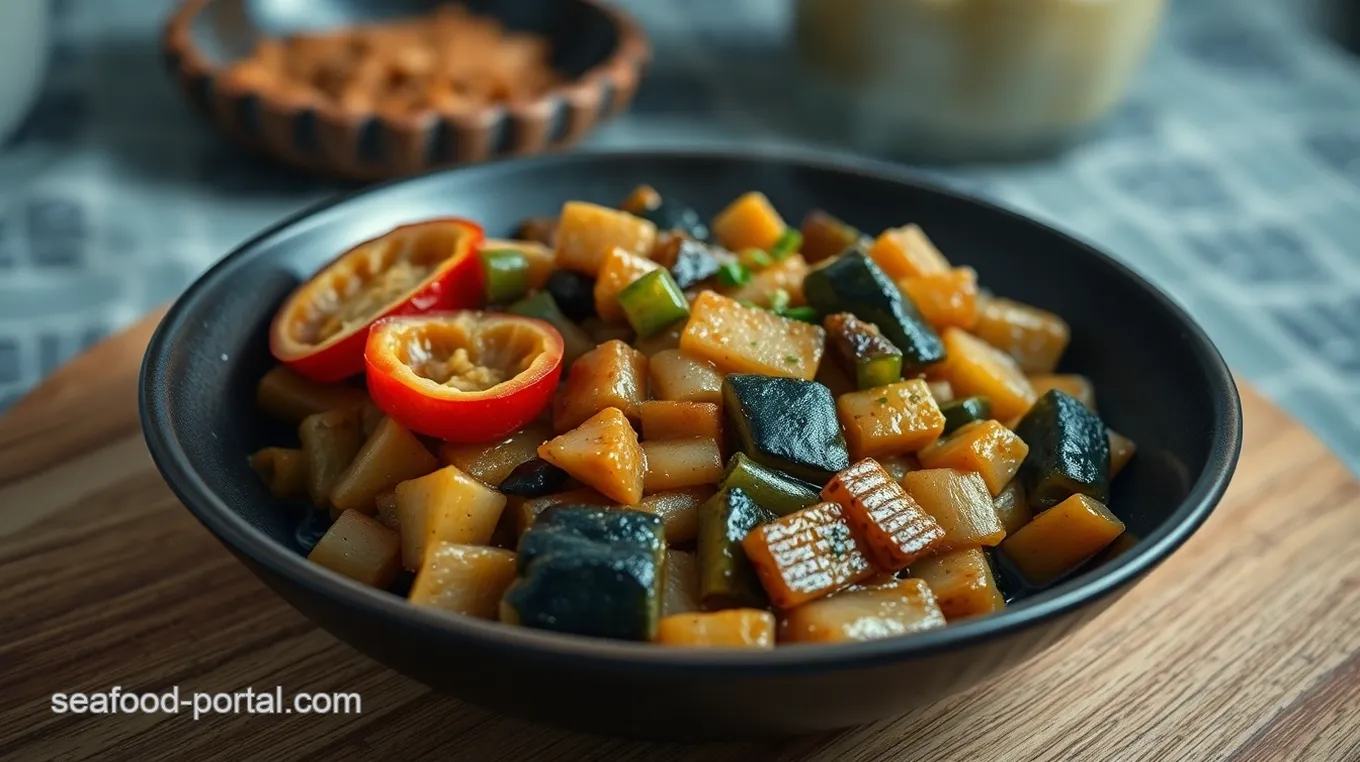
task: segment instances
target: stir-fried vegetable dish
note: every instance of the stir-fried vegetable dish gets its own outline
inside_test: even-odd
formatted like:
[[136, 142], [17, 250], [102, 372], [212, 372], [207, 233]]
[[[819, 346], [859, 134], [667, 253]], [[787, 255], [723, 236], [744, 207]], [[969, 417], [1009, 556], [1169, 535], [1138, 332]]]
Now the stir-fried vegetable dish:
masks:
[[279, 364], [258, 382], [260, 412], [298, 430], [296, 441], [258, 450], [250, 463], [274, 497], [307, 503], [307, 526], [325, 530], [298, 536], [314, 563], [437, 611], [560, 632], [690, 647], [770, 648], [778, 644], [865, 640], [910, 634], [998, 612], [1020, 594], [1044, 587], [1135, 542], [1109, 507], [1110, 484], [1135, 454], [1134, 442], [1103, 425], [1090, 379], [1056, 370], [1071, 333], [1059, 315], [983, 291], [973, 268], [951, 263], [915, 224], [870, 237], [819, 209], [791, 228], [762, 193], [747, 193], [710, 219], [644, 185], [614, 208], [570, 200], [556, 218], [527, 220], [514, 239], [492, 240], [470, 220], [440, 219], [404, 226], [343, 253], [291, 294], [274, 317], [270, 347]]

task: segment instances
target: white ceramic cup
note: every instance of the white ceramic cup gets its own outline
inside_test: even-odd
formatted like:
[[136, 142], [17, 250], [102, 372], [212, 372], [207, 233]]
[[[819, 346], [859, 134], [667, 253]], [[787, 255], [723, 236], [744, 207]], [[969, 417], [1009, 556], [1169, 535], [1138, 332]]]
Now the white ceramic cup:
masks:
[[50, 14], [48, 0], [0, 0], [0, 142], [8, 138], [28, 112], [39, 91], [46, 69], [50, 43]]

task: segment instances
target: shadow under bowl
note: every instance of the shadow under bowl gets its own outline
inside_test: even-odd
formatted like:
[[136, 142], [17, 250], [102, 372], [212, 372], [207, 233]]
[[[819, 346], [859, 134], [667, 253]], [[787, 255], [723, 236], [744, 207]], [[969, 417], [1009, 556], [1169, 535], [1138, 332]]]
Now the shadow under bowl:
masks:
[[[491, 164], [432, 174], [375, 188], [304, 212], [242, 245], [205, 274], [175, 303], [148, 347], [140, 385], [141, 418], [152, 455], [172, 489], [206, 527], [286, 601], [349, 644], [394, 669], [477, 704], [564, 726], [610, 734], [669, 739], [734, 738], [821, 731], [904, 713], [1015, 667], [1092, 618], [1185, 541], [1218, 503], [1234, 468], [1241, 439], [1241, 407], [1231, 375], [1205, 334], [1171, 300], [1114, 259], [1033, 220], [927, 184], [884, 164], [835, 162], [804, 154], [745, 153], [640, 152], [586, 153]], [[438, 614], [308, 563], [294, 539], [296, 515], [279, 509], [247, 465], [248, 453], [278, 439], [252, 407], [255, 383], [272, 364], [266, 336], [272, 313], [291, 288], [339, 251], [400, 224], [446, 214], [478, 219], [492, 235], [508, 233], [523, 216], [552, 214], [568, 198], [614, 204], [642, 181], [710, 216], [747, 189], [760, 189], [792, 220], [813, 208], [825, 208], [865, 231], [916, 221], [955, 262], [975, 266], [982, 282], [998, 292], [1063, 314], [1073, 329], [1063, 368], [1092, 378], [1106, 424], [1137, 441], [1139, 453], [1115, 483], [1110, 507], [1142, 541], [1120, 556], [1018, 600], [1001, 614], [907, 637], [843, 645], [791, 646], [760, 653], [683, 650], [563, 635]]]

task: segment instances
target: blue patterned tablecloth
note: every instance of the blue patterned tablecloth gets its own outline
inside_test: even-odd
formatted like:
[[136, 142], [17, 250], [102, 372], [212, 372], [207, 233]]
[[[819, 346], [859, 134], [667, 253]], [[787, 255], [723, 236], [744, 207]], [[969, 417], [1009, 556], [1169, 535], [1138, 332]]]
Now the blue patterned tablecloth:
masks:
[[[940, 178], [1067, 229], [1118, 256], [1173, 295], [1203, 324], [1235, 368], [1317, 431], [1355, 467], [1360, 461], [1360, 62], [1299, 25], [1286, 2], [1196, 0], [1176, 2], [1130, 98], [1094, 139], [1058, 159], [1036, 163], [936, 171]], [[337, 189], [240, 154], [189, 111], [161, 69], [157, 35], [171, 2], [57, 1], [52, 67], [42, 96], [27, 122], [0, 152], [0, 410], [85, 346], [173, 296], [210, 263], [257, 230]], [[597, 145], [713, 144], [749, 141], [766, 145], [797, 142], [776, 130], [787, 86], [788, 0], [634, 0], [628, 4], [656, 39], [658, 59], [631, 115], [608, 126], [590, 141]]]

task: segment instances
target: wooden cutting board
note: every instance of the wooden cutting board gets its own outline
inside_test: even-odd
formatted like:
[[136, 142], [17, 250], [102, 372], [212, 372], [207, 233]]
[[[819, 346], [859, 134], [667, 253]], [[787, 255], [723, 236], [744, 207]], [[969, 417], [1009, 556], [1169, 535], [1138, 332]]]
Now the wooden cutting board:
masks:
[[[138, 432], [134, 380], [157, 314], [72, 362], [0, 420], [0, 759], [414, 759], [929, 760], [1029, 760], [1360, 761], [1360, 485], [1318, 440], [1247, 387], [1244, 391], [1246, 437], [1236, 479], [1221, 507], [1189, 544], [1090, 625], [1045, 655], [995, 680], [912, 715], [842, 732], [770, 743], [700, 746], [654, 745], [574, 734], [493, 714], [440, 695], [371, 661], [324, 633], [266, 589], [178, 504], [154, 470]], [[233, 692], [246, 689], [359, 692], [362, 715], [212, 715], [196, 721], [186, 714], [55, 715], [50, 704], [55, 692], [104, 691], [116, 685], [127, 691]]]

